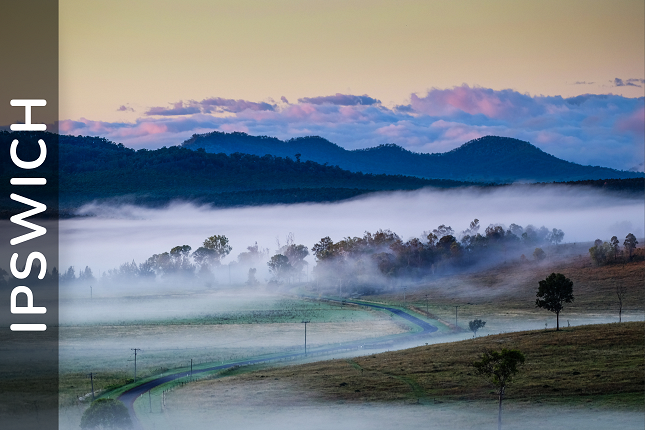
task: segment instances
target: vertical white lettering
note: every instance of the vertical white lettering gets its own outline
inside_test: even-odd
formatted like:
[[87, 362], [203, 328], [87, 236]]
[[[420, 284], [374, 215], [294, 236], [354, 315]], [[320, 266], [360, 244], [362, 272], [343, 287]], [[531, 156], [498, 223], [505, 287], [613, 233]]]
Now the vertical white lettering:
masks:
[[33, 230], [31, 233], [28, 233], [10, 240], [10, 245], [16, 245], [26, 241], [46, 234], [47, 230], [43, 227], [24, 220], [24, 219], [37, 214], [43, 212], [47, 209], [46, 205], [21, 196], [16, 194], [11, 194], [10, 198], [15, 201], [32, 206], [34, 209], [15, 215], [10, 218], [11, 222]]
[[41, 139], [37, 140], [40, 147], [40, 155], [36, 160], [32, 161], [24, 161], [19, 158], [17, 154], [17, 148], [19, 141], [16, 139], [14, 139], [10, 147], [10, 153], [11, 159], [16, 166], [25, 169], [33, 169], [41, 166], [45, 160], [47, 155], [47, 150], [45, 142]]
[[[28, 287], [24, 286], [17, 286], [12, 290], [11, 297], [11, 313], [16, 314], [42, 314], [46, 313], [46, 307], [33, 307], [33, 293]], [[21, 293], [25, 294], [27, 297], [27, 307], [21, 307], [17, 306], [17, 295]]]
[[31, 124], [31, 106], [46, 106], [46, 100], [42, 99], [14, 99], [10, 101], [11, 106], [25, 106], [25, 124], [11, 124], [10, 128], [12, 132], [13, 131], [46, 131], [46, 124]]
[[11, 258], [10, 262], [10, 266], [11, 272], [13, 276], [19, 279], [23, 279], [27, 278], [30, 274], [33, 263], [36, 259], [40, 261], [40, 269], [38, 277], [40, 279], [44, 279], [46, 272], [47, 268], [47, 264], [45, 256], [39, 252], [32, 252], [28, 255], [24, 271], [19, 271], [17, 268], [18, 253], [14, 253]]

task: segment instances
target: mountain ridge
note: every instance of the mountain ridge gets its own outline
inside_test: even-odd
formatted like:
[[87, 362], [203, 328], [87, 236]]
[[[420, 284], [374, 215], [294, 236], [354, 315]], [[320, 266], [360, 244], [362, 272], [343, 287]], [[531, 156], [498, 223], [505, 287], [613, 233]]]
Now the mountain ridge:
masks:
[[384, 144], [369, 148], [348, 150], [319, 136], [300, 137], [283, 141], [274, 137], [262, 136], [252, 136], [242, 132], [227, 133], [215, 131], [210, 133], [196, 134], [179, 146], [194, 150], [202, 148], [207, 152], [231, 154], [237, 152], [262, 156], [268, 154], [281, 157], [295, 157], [297, 153], [303, 161], [312, 161], [322, 164], [336, 165], [351, 172], [413, 176], [430, 179], [443, 179], [474, 182], [510, 183], [515, 182], [554, 182], [607, 179], [643, 178], [643, 173], [623, 171], [599, 166], [586, 166], [560, 159], [543, 151], [530, 143], [513, 138], [494, 136], [486, 136], [469, 141], [455, 149], [442, 153], [416, 153], [394, 144]]
[[[25, 160], [36, 159], [40, 152], [39, 145], [33, 144], [41, 138], [52, 144], [47, 163], [39, 168], [39, 174], [60, 182], [60, 193], [53, 196], [38, 187], [29, 190], [29, 197], [61, 209], [60, 213], [73, 214], [75, 209], [96, 200], [114, 204], [137, 204], [147, 206], [162, 206], [174, 201], [187, 201], [221, 207], [339, 201], [374, 192], [416, 190], [427, 187], [446, 189], [453, 188], [476, 187], [482, 191], [494, 184], [438, 179], [426, 179], [412, 176], [358, 173], [342, 169], [338, 166], [269, 155], [261, 156], [239, 153], [229, 155], [208, 153], [204, 150], [193, 151], [179, 146], [166, 147], [154, 150], [143, 149], [135, 150], [100, 137], [57, 135], [47, 132], [14, 132], [0, 131], [0, 146], [9, 147], [13, 139], [33, 143], [18, 146], [18, 156]], [[643, 198], [645, 177], [629, 179], [610, 179], [567, 182], [569, 186], [586, 186], [631, 197]], [[8, 178], [25, 174], [7, 157], [0, 159], [0, 169]], [[22, 204], [6, 198], [0, 205], [0, 211], [11, 216], [22, 208]], [[0, 185], [6, 197], [16, 190], [8, 181]], [[390, 144], [380, 149], [405, 154], [407, 150]], [[527, 183], [526, 188], [542, 185]]]

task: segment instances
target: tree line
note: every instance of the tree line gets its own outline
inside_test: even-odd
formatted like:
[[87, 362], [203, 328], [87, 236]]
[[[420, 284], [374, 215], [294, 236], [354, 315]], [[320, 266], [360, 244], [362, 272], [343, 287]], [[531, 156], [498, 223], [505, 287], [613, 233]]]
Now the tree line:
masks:
[[[600, 239], [595, 239], [594, 246], [589, 249], [591, 259], [599, 266], [606, 264], [617, 263], [628, 261], [631, 261], [635, 256], [635, 251], [638, 244], [639, 243], [636, 238], [631, 232], [625, 238], [623, 244], [624, 248], [621, 250], [620, 245], [620, 241], [615, 235], [608, 241], [603, 241]], [[644, 257], [639, 254], [640, 259]]]
[[[458, 233], [450, 226], [442, 225], [417, 237], [405, 241], [397, 234], [389, 230], [379, 230], [374, 233], [367, 232], [361, 237], [347, 237], [335, 243], [328, 235], [310, 247], [296, 242], [292, 233], [287, 237], [287, 241], [272, 254], [266, 249], [261, 249], [257, 243], [248, 247], [226, 266], [247, 271], [247, 284], [252, 285], [259, 283], [256, 273], [263, 267], [270, 273], [270, 283], [279, 284], [301, 280], [310, 270], [306, 258], [312, 253], [316, 263], [312, 271], [318, 288], [335, 288], [341, 286], [356, 288], [375, 288], [392, 286], [392, 282], [398, 279], [419, 279], [453, 270], [460, 270], [480, 264], [516, 258], [522, 252], [532, 255], [532, 260], [540, 261], [546, 254], [541, 247], [556, 245], [563, 241], [564, 233], [561, 229], [512, 224], [507, 228], [499, 224], [492, 224], [482, 230], [478, 220], [474, 219], [466, 229]], [[101, 280], [119, 282], [137, 280], [171, 279], [179, 277], [212, 283], [214, 274], [223, 268], [222, 260], [233, 251], [227, 236], [216, 234], [205, 239], [201, 246], [194, 250], [188, 245], [178, 245], [165, 252], [154, 254], [141, 263], [127, 262], [102, 274]], [[78, 280], [91, 281], [97, 279], [89, 266], [77, 273], [74, 267], [70, 267], [59, 275], [62, 282]], [[527, 262], [531, 259], [522, 254], [521, 261]]]
[[[459, 270], [479, 264], [516, 258], [517, 253], [532, 251], [534, 260], [542, 260], [547, 255], [541, 247], [548, 245], [557, 245], [563, 241], [564, 232], [558, 228], [548, 229], [543, 226], [539, 228], [531, 225], [524, 227], [513, 223], [507, 228], [499, 224], [490, 224], [481, 234], [479, 220], [475, 218], [468, 227], [458, 235], [451, 226], [441, 225], [431, 231], [424, 232], [422, 236], [405, 241], [395, 233], [389, 230], [379, 230], [375, 233], [366, 232], [362, 237], [348, 237], [338, 242], [333, 242], [330, 237], [324, 237], [312, 247], [312, 252], [316, 258], [314, 273], [319, 284], [334, 285], [341, 284], [359, 286], [375, 285], [375, 275], [380, 275], [381, 284], [390, 280], [401, 278], [417, 279], [452, 270]], [[527, 262], [528, 258], [522, 253], [521, 260]]]

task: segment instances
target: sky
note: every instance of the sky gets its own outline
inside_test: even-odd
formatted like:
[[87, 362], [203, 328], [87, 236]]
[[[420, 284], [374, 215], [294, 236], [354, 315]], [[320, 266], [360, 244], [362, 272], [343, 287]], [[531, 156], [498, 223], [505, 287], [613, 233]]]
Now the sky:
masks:
[[556, 156], [577, 163], [628, 169], [643, 163], [645, 119], [645, 6], [642, 1], [550, 0], [530, 1], [326, 1], [310, 0], [240, 1], [60, 0], [60, 131], [68, 134], [99, 135], [135, 148], [154, 148], [179, 144], [193, 134], [214, 131], [239, 131], [284, 139], [316, 134], [351, 150], [392, 142], [416, 152], [444, 152], [483, 135], [493, 134], [523, 139]]

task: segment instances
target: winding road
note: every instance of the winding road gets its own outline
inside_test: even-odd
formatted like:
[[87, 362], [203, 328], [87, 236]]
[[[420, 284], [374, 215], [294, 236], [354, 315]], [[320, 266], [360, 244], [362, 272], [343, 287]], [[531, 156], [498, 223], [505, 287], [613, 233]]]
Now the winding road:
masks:
[[[418, 332], [405, 334], [396, 338], [398, 342], [407, 341], [416, 337], [421, 337], [437, 331], [438, 328], [402, 310], [387, 306], [348, 300], [343, 300], [327, 299], [325, 300], [374, 308], [388, 311], [406, 320], [422, 330]], [[133, 421], [140, 428], [134, 409], [134, 402], [138, 397], [155, 388], [163, 384], [188, 376], [187, 372], [177, 373], [159, 377], [125, 391], [118, 397], [128, 408]], [[306, 358], [305, 352], [298, 352], [296, 353], [288, 353], [268, 358], [267, 357], [242, 360], [192, 371], [192, 375], [219, 370], [227, 369], [238, 366], [244, 366], [257, 364], [272, 361]], [[366, 345], [364, 341], [355, 341], [343, 345], [317, 349], [307, 354], [327, 354], [343, 350], [360, 349], [371, 346]]]

